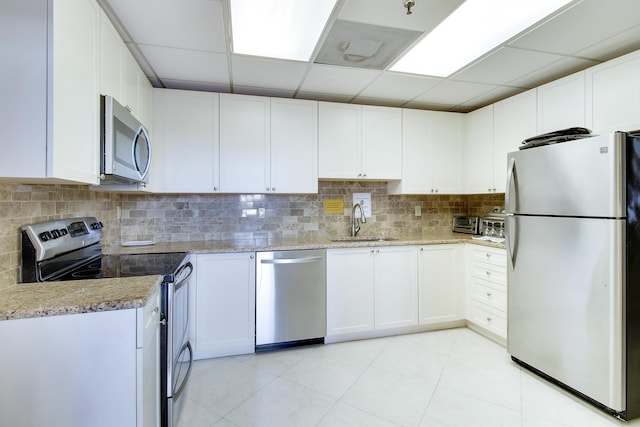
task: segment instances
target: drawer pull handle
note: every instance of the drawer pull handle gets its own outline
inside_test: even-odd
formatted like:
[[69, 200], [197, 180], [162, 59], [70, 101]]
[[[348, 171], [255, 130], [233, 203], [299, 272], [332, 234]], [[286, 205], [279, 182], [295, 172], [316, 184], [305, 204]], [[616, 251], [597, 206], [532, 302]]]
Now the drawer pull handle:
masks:
[[491, 256], [492, 255], [488, 253], [484, 254], [486, 255], [486, 258], [490, 258]]
[[486, 275], [489, 276], [491, 275], [491, 272], [490, 271], [486, 271]]
[[492, 319], [491, 317], [487, 317], [486, 319], [489, 323], [490, 321], [491, 323]]
[[492, 293], [490, 292], [488, 292], [486, 293], [487, 297], [491, 297], [492, 295]]

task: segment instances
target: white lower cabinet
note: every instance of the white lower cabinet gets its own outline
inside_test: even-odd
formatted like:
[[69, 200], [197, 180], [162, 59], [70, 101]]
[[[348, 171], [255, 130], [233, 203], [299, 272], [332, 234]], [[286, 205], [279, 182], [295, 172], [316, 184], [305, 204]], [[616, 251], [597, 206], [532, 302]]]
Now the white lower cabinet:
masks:
[[418, 253], [419, 301], [419, 321], [420, 325], [434, 324], [464, 319], [464, 245], [456, 244], [445, 244], [443, 245], [427, 245], [419, 246]]
[[327, 336], [347, 334], [415, 325], [418, 323], [417, 282], [417, 246], [391, 246], [387, 247], [327, 249]]
[[506, 340], [507, 332], [507, 289], [506, 266], [506, 249], [469, 245], [467, 264], [468, 268], [467, 279], [467, 320], [502, 339]]
[[5, 386], [0, 388], [0, 425], [7, 426], [158, 426], [160, 410], [159, 401], [159, 291], [141, 308], [12, 320], [0, 321], [0, 340], [4, 349], [0, 353], [0, 377]]
[[194, 359], [199, 359], [255, 352], [255, 252], [241, 252], [239, 253], [198, 254], [197, 258], [195, 299], [192, 322], [195, 327], [193, 343], [194, 349]]

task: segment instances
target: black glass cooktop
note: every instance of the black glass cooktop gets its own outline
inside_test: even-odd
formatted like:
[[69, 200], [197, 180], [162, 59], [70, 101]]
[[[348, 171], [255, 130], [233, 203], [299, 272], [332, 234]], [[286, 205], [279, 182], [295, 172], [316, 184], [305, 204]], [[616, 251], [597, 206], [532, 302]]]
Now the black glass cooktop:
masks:
[[151, 275], [170, 275], [174, 274], [184, 260], [186, 253], [180, 252], [178, 253], [138, 254], [114, 255], [104, 255], [57, 278], [57, 280], [72, 280], [127, 277]]

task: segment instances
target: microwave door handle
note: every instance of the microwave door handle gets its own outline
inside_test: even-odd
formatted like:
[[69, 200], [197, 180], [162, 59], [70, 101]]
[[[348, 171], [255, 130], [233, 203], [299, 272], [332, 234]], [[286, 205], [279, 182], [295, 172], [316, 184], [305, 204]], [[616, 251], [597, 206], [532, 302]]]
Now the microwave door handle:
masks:
[[[135, 135], [135, 142], [132, 146], [132, 156], [133, 162], [136, 168], [141, 175], [140, 179], [144, 179], [148, 172], [151, 160], [151, 147], [148, 134], [142, 125], [138, 130]], [[144, 142], [147, 146], [147, 150], [148, 154], [145, 165], [142, 169], [139, 166], [138, 160], [136, 154], [136, 148], [141, 139], [144, 139]], [[140, 138], [141, 134], [143, 138]]]

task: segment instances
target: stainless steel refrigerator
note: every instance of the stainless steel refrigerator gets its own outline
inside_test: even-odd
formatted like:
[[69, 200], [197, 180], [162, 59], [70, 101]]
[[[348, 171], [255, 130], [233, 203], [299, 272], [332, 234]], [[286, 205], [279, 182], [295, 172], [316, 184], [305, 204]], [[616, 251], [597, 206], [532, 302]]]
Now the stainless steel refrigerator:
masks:
[[513, 360], [550, 380], [559, 384], [620, 418], [629, 419], [640, 415], [640, 139], [621, 132], [526, 149], [508, 154], [507, 189], [505, 193], [508, 267], [508, 350]]

